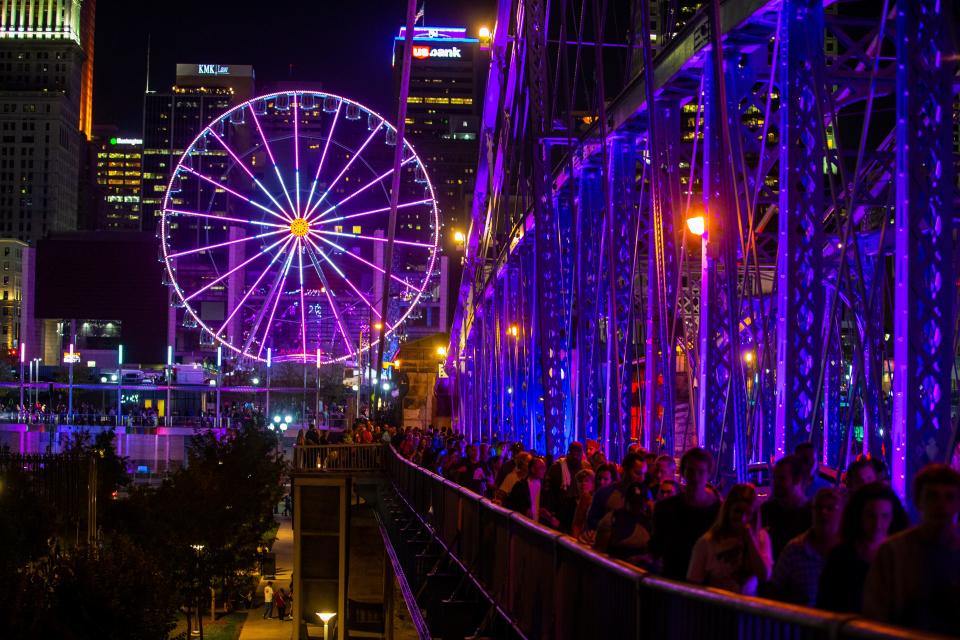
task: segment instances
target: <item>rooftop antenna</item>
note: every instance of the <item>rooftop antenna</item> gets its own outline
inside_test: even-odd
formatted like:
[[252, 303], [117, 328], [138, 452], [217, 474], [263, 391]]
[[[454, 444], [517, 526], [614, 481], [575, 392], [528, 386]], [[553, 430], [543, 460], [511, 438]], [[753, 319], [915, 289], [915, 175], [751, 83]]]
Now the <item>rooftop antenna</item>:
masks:
[[148, 39], [146, 51], [146, 86], [145, 93], [150, 93], [149, 83], [150, 75], [150, 62], [151, 40], [151, 36], [148, 32]]

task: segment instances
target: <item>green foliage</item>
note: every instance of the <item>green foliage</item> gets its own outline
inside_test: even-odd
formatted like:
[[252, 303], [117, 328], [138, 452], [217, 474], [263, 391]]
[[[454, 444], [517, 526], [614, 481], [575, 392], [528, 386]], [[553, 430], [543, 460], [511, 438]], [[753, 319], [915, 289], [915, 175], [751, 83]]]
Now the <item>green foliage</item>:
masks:
[[175, 613], [173, 594], [156, 561], [152, 556], [122, 536], [112, 536], [103, 545], [75, 549], [68, 552], [51, 551], [48, 555], [18, 570], [6, 583], [2, 600], [5, 638], [56, 638], [112, 640], [117, 639], [165, 640], [173, 625]]
[[92, 456], [97, 459], [97, 496], [98, 504], [104, 507], [109, 503], [115, 490], [129, 485], [130, 479], [127, 469], [127, 458], [117, 455], [115, 439], [116, 435], [113, 430], [99, 431], [91, 443], [89, 431], [84, 430], [73, 434], [65, 449], [67, 455]]

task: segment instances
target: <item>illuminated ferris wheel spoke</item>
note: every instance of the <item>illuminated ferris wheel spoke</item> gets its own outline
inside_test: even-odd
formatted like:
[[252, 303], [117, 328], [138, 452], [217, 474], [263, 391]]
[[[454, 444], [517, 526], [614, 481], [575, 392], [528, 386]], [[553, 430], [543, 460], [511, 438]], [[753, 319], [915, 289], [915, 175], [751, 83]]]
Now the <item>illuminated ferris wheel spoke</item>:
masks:
[[[384, 237], [367, 236], [359, 234], [354, 234], [317, 229], [318, 230], [311, 230], [310, 233], [335, 236], [348, 238], [387, 243], [388, 239]], [[407, 246], [411, 246], [432, 249], [434, 245], [419, 242], [396, 239], [394, 239], [394, 243]]]
[[254, 122], [279, 182], [292, 211], [296, 211], [280, 172], [274, 156], [261, 127], [259, 120], [251, 102], [248, 106]]
[[329, 146], [334, 134], [339, 115], [342, 105], [342, 101], [340, 101], [337, 106], [331, 126], [318, 164], [314, 179], [313, 179], [304, 210], [309, 212], [312, 199], [322, 170]]
[[[261, 273], [253, 284], [244, 295], [234, 309], [228, 316], [215, 335], [219, 338], [226, 327], [237, 313], [244, 305], [249, 297], [256, 289], [265, 276], [269, 273], [271, 267], [287, 248], [287, 244], [284, 244], [281, 248], [272, 258], [269, 264]], [[292, 240], [293, 236], [287, 239]]]
[[[278, 305], [283, 293], [283, 288], [292, 263], [293, 254], [292, 251], [281, 271], [281, 277], [279, 283], [279, 288], [276, 289], [277, 294], [273, 304], [268, 322], [264, 331], [264, 336], [258, 351], [258, 357], [260, 357], [268, 339]], [[265, 303], [269, 304], [269, 298]]]
[[181, 216], [205, 218], [212, 219], [217, 221], [234, 222], [241, 224], [248, 224], [257, 226], [288, 229], [290, 224], [282, 224], [253, 220], [236, 218], [225, 216], [175, 209], [164, 209], [164, 212]]
[[304, 282], [303, 255], [303, 243], [301, 238], [298, 238], [295, 250], [298, 257], [300, 299], [301, 329], [302, 347], [304, 359], [305, 360], [307, 354], [306, 333], [306, 312]]
[[230, 194], [284, 221], [289, 222], [289, 218], [276, 212], [269, 208], [231, 189], [222, 183], [196, 171], [189, 167], [181, 165], [180, 168], [202, 179], [211, 184], [215, 187], [221, 189]]
[[236, 165], [240, 167], [263, 193], [267, 196], [280, 212], [284, 214], [284, 219], [288, 221], [292, 219], [287, 214], [283, 207], [274, 197], [270, 192], [252, 173], [222, 138], [212, 129], [210, 129], [210, 134], [219, 141], [224, 148], [234, 160]]
[[[359, 195], [371, 187], [377, 184], [393, 173], [393, 167], [376, 178], [372, 180], [359, 189], [353, 192], [334, 205], [330, 206], [315, 218], [309, 221], [316, 222], [322, 221], [327, 214], [337, 209], [350, 200]], [[413, 155], [401, 163], [401, 167], [416, 159]]]
[[321, 282], [323, 292], [327, 299], [347, 348], [347, 354], [352, 353], [353, 347], [348, 337], [345, 329], [341, 320], [341, 314], [330, 292], [330, 287], [326, 277], [314, 253], [311, 249], [308, 253], [312, 264]]
[[276, 293], [270, 314], [258, 352], [257, 357], [260, 357], [268, 339], [270, 331], [279, 301], [283, 294], [283, 287], [292, 262], [293, 252], [291, 252], [279, 273], [277, 279], [268, 295], [263, 302], [263, 306], [259, 317], [255, 326], [250, 334], [249, 341], [254, 339], [262, 321], [263, 313], [270, 306], [270, 301]]
[[282, 233], [289, 232], [285, 228], [280, 230], [272, 231], [252, 236], [231, 240], [224, 242], [179, 252], [167, 254], [167, 258], [176, 258], [197, 253], [228, 246]]
[[240, 269], [246, 266], [262, 256], [269, 255], [269, 251], [281, 244], [289, 241], [289, 238], [283, 238], [273, 244], [262, 250], [242, 263], [231, 269], [206, 285], [183, 299], [185, 303], [214, 286]]
[[[385, 270], [357, 255], [338, 244], [322, 236], [317, 236], [318, 239], [328, 244], [368, 266], [382, 274], [385, 273]], [[415, 291], [420, 291], [416, 286], [412, 285], [394, 274], [391, 274], [391, 278], [408, 288]]]
[[[341, 221], [390, 211], [390, 206], [374, 209], [348, 215], [330, 218], [325, 218], [315, 221], [321, 223], [328, 224]], [[406, 208], [431, 203], [433, 199], [423, 199], [421, 200], [398, 204], [397, 209]]]
[[320, 255], [334, 270], [354, 292], [359, 298], [363, 302], [370, 308], [373, 313], [377, 316], [378, 320], [383, 320], [380, 313], [364, 294], [360, 292], [352, 282], [326, 254], [309, 236], [305, 236], [308, 242]]
[[309, 219], [313, 213], [327, 197], [356, 160], [360, 157], [364, 150], [380, 130], [380, 124], [371, 131], [371, 132], [357, 151], [353, 154], [345, 165], [334, 179], [326, 188], [317, 201], [309, 210], [307, 210], [303, 217]]
[[296, 216], [299, 217], [301, 212], [300, 205], [300, 172], [299, 149], [299, 122], [298, 105], [299, 99], [295, 93], [293, 104], [294, 140], [295, 179]]

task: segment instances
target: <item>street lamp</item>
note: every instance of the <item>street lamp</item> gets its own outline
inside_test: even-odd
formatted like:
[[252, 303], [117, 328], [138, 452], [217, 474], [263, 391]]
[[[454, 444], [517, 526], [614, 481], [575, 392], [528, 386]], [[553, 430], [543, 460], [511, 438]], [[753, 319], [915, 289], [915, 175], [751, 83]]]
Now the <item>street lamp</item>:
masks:
[[265, 413], [266, 417], [270, 415], [270, 392], [271, 380], [272, 358], [272, 348], [267, 348], [267, 356], [266, 360], [267, 374], [266, 390]]
[[25, 343], [21, 342], [20, 347], [20, 395], [19, 393], [20, 401], [20, 409], [21, 415], [24, 411], [24, 365], [26, 353]]
[[323, 624], [323, 634], [324, 640], [328, 640], [328, 627], [329, 621], [337, 615], [336, 613], [332, 612], [317, 612], [316, 614], [321, 620]]
[[122, 375], [123, 353], [123, 346], [121, 343], [118, 347], [118, 359], [117, 382], [117, 423], [119, 427], [123, 422], [122, 413]]
[[706, 223], [704, 215], [700, 214], [690, 216], [685, 220], [690, 233], [696, 236], [701, 237], [706, 233]]
[[196, 604], [197, 622], [197, 630], [193, 631], [191, 635], [198, 635], [202, 638], [203, 637], [202, 626], [202, 619], [200, 597], [202, 591], [201, 588], [201, 574], [200, 567], [201, 553], [204, 548], [204, 544], [191, 544], [190, 547], [194, 549], [196, 553], [196, 566], [197, 588]]
[[173, 346], [168, 344], [167, 349], [166, 372], [166, 394], [165, 417], [165, 421], [168, 426], [172, 424], [171, 409], [171, 391], [173, 364]]
[[216, 426], [218, 429], [221, 425], [221, 397], [222, 375], [222, 345], [218, 345], [217, 350], [217, 369], [216, 392]]

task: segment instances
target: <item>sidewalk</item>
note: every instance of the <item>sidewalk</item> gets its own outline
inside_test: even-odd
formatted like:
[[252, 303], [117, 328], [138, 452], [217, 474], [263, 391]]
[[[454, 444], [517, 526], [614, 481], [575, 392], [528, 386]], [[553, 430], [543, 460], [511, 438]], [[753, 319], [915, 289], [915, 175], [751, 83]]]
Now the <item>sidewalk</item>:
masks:
[[[249, 611], [246, 621], [243, 626], [239, 640], [292, 640], [295, 636], [296, 625], [294, 621], [279, 621], [276, 617], [278, 612], [274, 608], [273, 619], [263, 620], [264, 609], [262, 605]], [[276, 554], [276, 577], [272, 580], [275, 591], [283, 588], [289, 591], [293, 564], [293, 542], [292, 521], [290, 517], [276, 516], [280, 525], [277, 534], [278, 538], [272, 549]], [[262, 593], [267, 580], [261, 579], [258, 589], [257, 601], [262, 602]], [[288, 607], [288, 615], [293, 611]]]

